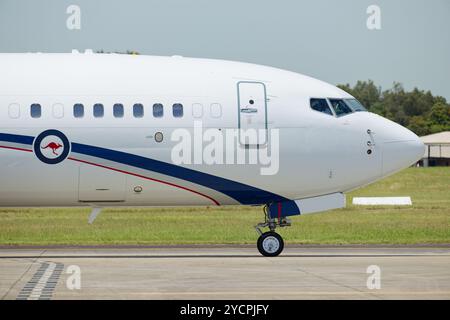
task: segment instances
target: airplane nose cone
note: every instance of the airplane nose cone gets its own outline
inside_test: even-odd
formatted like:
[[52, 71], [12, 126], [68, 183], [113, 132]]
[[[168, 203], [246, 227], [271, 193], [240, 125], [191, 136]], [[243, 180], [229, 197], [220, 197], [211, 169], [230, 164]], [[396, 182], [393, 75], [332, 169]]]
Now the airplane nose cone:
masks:
[[407, 167], [415, 163], [422, 158], [425, 152], [425, 147], [423, 143], [419, 138], [419, 137], [409, 130], [398, 125], [396, 129], [396, 133], [392, 140], [386, 140], [383, 145], [383, 164], [382, 169], [383, 175], [388, 175]]

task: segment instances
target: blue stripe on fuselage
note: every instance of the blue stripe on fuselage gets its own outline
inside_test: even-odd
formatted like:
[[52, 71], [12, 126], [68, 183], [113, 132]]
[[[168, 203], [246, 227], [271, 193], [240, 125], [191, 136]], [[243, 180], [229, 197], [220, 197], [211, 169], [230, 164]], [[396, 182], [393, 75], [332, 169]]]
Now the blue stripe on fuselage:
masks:
[[114, 150], [76, 143], [72, 143], [72, 152], [95, 157], [159, 173], [195, 183], [218, 191], [238, 201], [243, 204], [264, 204], [276, 201], [289, 200], [283, 197], [267, 191], [234, 181], [205, 173], [164, 162], [145, 157]]
[[[164, 162], [141, 156], [123, 152], [94, 146], [77, 143], [71, 143], [71, 152], [99, 158], [138, 168], [160, 173], [161, 174], [192, 182], [220, 192], [234, 199], [242, 204], [266, 204], [277, 201], [287, 201], [288, 199], [273, 193], [255, 187], [231, 180]], [[34, 137], [20, 135], [0, 133], [0, 141], [4, 141], [29, 145], [33, 144]]]
[[28, 136], [19, 135], [11, 134], [0, 133], [0, 141], [1, 141], [24, 144], [28, 145], [32, 145], [34, 140], [34, 137]]

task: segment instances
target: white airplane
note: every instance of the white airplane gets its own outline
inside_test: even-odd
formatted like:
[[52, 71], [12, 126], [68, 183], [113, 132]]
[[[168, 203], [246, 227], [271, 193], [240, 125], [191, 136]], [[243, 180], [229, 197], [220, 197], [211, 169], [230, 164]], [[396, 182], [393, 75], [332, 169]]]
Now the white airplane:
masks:
[[[245, 63], [195, 58], [85, 53], [57, 54], [0, 54], [0, 207], [46, 207], [91, 206], [93, 210], [90, 219], [91, 223], [103, 207], [121, 206], [264, 205], [264, 221], [255, 226], [260, 235], [256, 246], [264, 256], [277, 256], [284, 248], [283, 240], [275, 231], [276, 227], [290, 226], [289, 216], [324, 211], [346, 206], [344, 193], [368, 184], [409, 166], [421, 158], [425, 147], [415, 134], [400, 125], [367, 111], [355, 98], [336, 87], [300, 74], [274, 68]], [[210, 137], [190, 145], [179, 154], [186, 162], [174, 161], [175, 150], [180, 151], [180, 129], [194, 136], [201, 130]], [[213, 162], [205, 158], [207, 141], [233, 130], [239, 133], [218, 146], [225, 145], [223, 153], [219, 150], [212, 152]], [[238, 161], [238, 153], [247, 159], [256, 152], [258, 161]], [[264, 133], [251, 138], [242, 133], [252, 130]]]

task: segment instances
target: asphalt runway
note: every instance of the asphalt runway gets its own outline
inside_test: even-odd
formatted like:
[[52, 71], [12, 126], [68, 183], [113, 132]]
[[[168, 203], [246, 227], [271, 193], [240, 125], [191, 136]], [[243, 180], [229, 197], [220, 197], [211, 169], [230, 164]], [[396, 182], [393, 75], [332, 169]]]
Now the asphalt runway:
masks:
[[450, 247], [400, 247], [396, 248], [364, 247], [309, 247], [288, 245], [281, 256], [274, 258], [261, 257], [256, 249], [250, 246], [198, 247], [93, 248], [64, 248], [18, 249], [0, 248], [0, 297], [7, 300], [24, 299], [319, 299], [450, 299]]

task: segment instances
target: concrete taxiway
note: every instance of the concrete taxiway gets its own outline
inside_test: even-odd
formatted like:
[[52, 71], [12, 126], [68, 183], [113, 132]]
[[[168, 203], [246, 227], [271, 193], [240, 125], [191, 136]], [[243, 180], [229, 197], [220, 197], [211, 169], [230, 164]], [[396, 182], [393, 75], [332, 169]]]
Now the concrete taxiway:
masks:
[[450, 247], [407, 247], [391, 248], [369, 247], [318, 247], [288, 246], [280, 257], [272, 258], [261, 257], [255, 248], [246, 246], [234, 247], [225, 246], [211, 247], [86, 248], [0, 248], [0, 298], [5, 299], [243, 299], [450, 299]]

